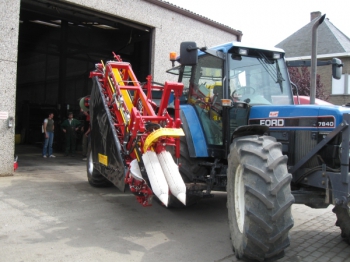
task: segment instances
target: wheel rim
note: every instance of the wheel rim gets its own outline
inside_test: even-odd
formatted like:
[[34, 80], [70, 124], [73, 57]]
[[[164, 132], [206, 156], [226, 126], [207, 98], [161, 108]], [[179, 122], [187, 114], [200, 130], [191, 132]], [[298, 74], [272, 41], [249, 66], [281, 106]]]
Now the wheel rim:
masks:
[[235, 175], [234, 191], [235, 211], [236, 219], [239, 231], [243, 234], [244, 223], [245, 207], [244, 192], [243, 173], [243, 169], [241, 165], [240, 164], [237, 168]]
[[91, 151], [88, 159], [88, 170], [91, 175], [93, 172], [94, 165], [93, 164], [92, 157], [92, 153]]

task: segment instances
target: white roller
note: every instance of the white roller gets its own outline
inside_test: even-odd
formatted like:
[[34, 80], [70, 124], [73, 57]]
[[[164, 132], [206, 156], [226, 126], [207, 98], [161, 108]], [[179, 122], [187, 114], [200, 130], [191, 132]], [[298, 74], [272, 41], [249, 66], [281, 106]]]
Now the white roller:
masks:
[[143, 162], [145, 166], [149, 180], [150, 181], [153, 193], [159, 198], [162, 203], [166, 206], [168, 205], [168, 197], [169, 188], [162, 169], [157, 156], [155, 152], [151, 151], [148, 151], [142, 155]]
[[144, 180], [141, 173], [138, 163], [137, 159], [133, 159], [135, 160], [131, 161], [130, 166], [130, 172], [132, 176], [136, 179], [140, 181]]
[[179, 170], [178, 166], [174, 161], [172, 155], [167, 151], [162, 151], [158, 156], [159, 162], [163, 170], [165, 177], [170, 189], [171, 193], [181, 202], [185, 205], [186, 205], [186, 187], [184, 182], [179, 172]]

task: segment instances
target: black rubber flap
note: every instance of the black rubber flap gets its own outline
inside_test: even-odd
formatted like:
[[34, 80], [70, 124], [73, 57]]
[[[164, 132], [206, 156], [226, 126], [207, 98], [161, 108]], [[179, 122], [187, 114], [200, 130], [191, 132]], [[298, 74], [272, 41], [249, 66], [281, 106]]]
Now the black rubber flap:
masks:
[[102, 92], [102, 88], [97, 77], [93, 77], [93, 86], [90, 99], [91, 136], [91, 141], [92, 157], [94, 164], [94, 168], [115, 185], [119, 190], [124, 191], [125, 183], [124, 179], [125, 175], [124, 163], [121, 152], [121, 146], [117, 136], [116, 130], [113, 123], [110, 111], [108, 109], [105, 99], [105, 97]]

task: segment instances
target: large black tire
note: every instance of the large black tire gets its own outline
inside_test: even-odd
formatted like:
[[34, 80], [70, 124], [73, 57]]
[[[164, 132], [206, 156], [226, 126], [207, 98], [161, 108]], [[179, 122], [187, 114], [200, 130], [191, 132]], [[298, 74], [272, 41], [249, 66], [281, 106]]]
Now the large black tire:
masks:
[[341, 206], [335, 206], [332, 211], [336, 214], [337, 217], [336, 226], [340, 227], [341, 231], [341, 235], [348, 244], [350, 244], [350, 216], [349, 209]]
[[185, 137], [180, 137], [180, 162], [181, 164], [179, 169], [181, 174], [183, 177], [185, 183], [187, 182], [191, 182], [198, 177], [202, 177], [207, 175], [208, 173], [207, 169], [204, 167], [199, 165], [200, 160], [193, 158], [190, 157], [189, 154], [187, 142]]
[[[180, 158], [179, 162], [181, 163], [179, 170], [185, 184], [193, 182], [197, 177], [205, 176], [208, 174], [208, 170], [204, 167], [199, 165], [199, 160], [195, 158], [190, 158], [186, 138], [184, 137], [180, 137]], [[190, 206], [196, 204], [202, 197], [194, 195], [188, 193], [187, 190], [186, 201], [186, 206]], [[168, 207], [183, 207], [184, 205], [176, 198], [170, 194], [169, 199]], [[175, 153], [173, 150], [172, 154], [175, 160]]]
[[91, 145], [89, 142], [88, 146], [87, 155], [87, 176], [89, 184], [94, 187], [109, 187], [113, 185], [113, 184], [97, 171], [94, 167], [94, 165], [92, 157], [92, 152]]
[[230, 147], [230, 153], [228, 158], [227, 185], [227, 202], [229, 223], [232, 243], [237, 258], [246, 258], [261, 261], [272, 261], [284, 256], [284, 249], [289, 246], [290, 242], [289, 237], [289, 230], [293, 227], [294, 223], [291, 212], [291, 206], [294, 201], [294, 197], [291, 193], [290, 184], [292, 177], [288, 172], [287, 167], [287, 157], [282, 155], [281, 144], [277, 142], [273, 137], [265, 136], [252, 136], [239, 137], [234, 140]]

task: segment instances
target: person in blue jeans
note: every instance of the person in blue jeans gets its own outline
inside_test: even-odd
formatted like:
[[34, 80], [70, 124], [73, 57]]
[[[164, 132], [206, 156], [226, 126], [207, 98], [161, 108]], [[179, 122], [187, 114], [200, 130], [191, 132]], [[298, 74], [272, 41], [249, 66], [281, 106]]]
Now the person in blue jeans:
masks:
[[45, 119], [43, 125], [43, 130], [45, 139], [44, 142], [43, 150], [42, 154], [44, 158], [47, 158], [47, 156], [51, 158], [52, 158], [56, 157], [52, 154], [52, 147], [54, 136], [54, 121], [53, 119], [54, 115], [51, 111], [48, 116], [49, 117]]

